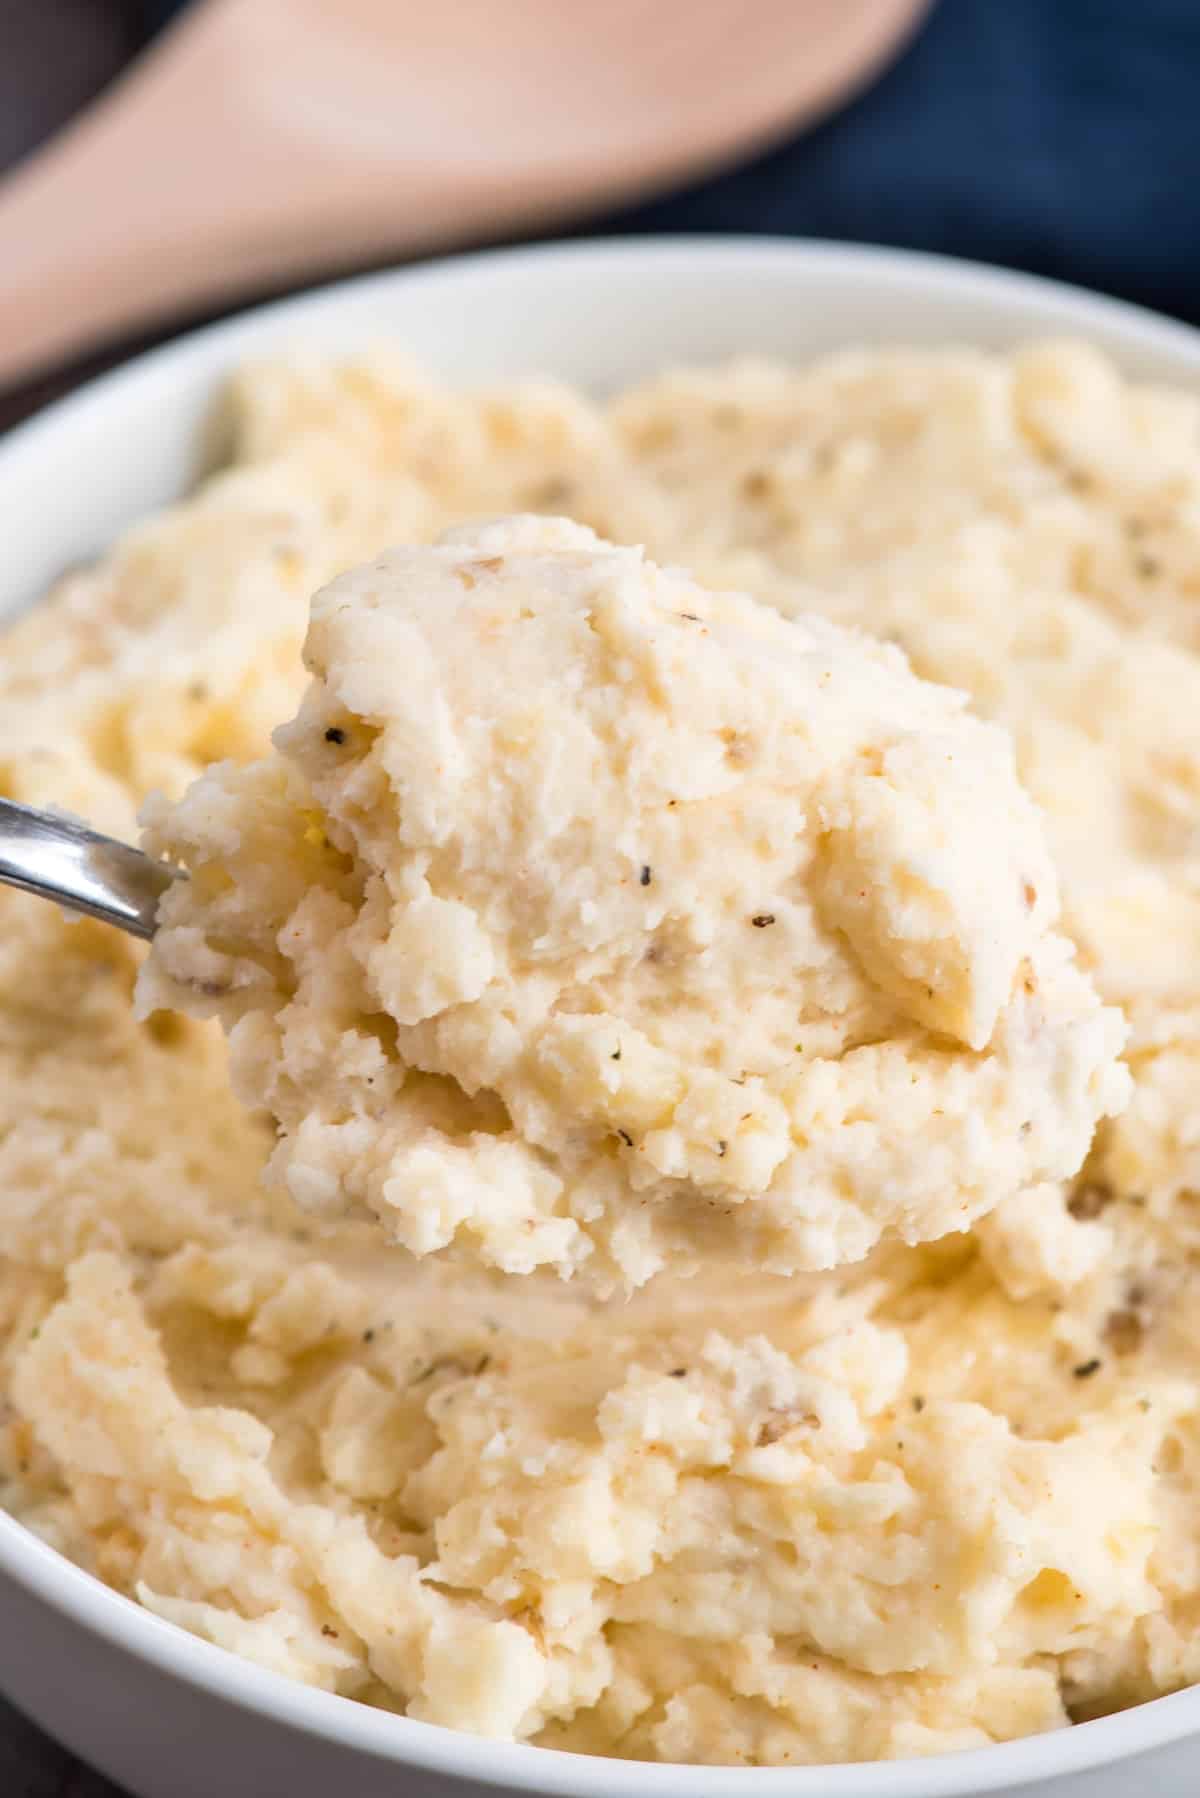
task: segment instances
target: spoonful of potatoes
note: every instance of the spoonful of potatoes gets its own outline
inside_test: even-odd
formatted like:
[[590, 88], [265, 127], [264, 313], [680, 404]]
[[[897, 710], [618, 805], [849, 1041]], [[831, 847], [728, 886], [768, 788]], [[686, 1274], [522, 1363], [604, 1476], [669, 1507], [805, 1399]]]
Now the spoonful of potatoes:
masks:
[[433, 546], [396, 551], [335, 581], [314, 598], [305, 651], [310, 687], [266, 760], [212, 765], [175, 803], [155, 798], [144, 809], [146, 857], [77, 829], [27, 820], [26, 854], [15, 876], [10, 807], [4, 877], [154, 938], [136, 990], [143, 1014], [171, 1007], [222, 1021], [238, 1096], [275, 1117], [279, 1135], [267, 1174], [316, 1215], [366, 1214], [415, 1255], [452, 1249], [514, 1274], [545, 1266], [616, 1289], [723, 1256], [782, 1273], [858, 1260], [885, 1234], [913, 1243], [960, 1230], [1015, 1191], [1075, 1174], [1099, 1119], [1124, 1101], [1123, 1022], [1100, 1002], [1056, 925], [1057, 888], [1038, 813], [1019, 783], [1007, 734], [970, 714], [961, 695], [917, 678], [899, 650], [813, 617], [789, 619], [741, 594], [714, 592], [566, 520], [521, 517], [455, 530]]

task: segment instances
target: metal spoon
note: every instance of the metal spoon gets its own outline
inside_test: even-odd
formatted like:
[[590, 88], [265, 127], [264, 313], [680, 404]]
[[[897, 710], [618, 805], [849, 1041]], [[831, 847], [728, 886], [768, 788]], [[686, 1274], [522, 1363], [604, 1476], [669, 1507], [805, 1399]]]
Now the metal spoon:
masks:
[[68, 909], [108, 922], [145, 941], [154, 937], [159, 900], [175, 878], [187, 878], [183, 870], [153, 859], [132, 846], [100, 834], [72, 819], [0, 799], [0, 883], [49, 899]]

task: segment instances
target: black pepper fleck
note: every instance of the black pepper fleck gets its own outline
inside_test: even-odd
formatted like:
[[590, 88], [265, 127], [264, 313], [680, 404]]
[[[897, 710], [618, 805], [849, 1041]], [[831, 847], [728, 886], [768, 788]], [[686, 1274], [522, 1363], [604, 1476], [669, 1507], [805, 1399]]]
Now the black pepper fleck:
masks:
[[717, 1145], [717, 1151], [718, 1157], [722, 1158], [726, 1155], [728, 1147], [727, 1141], [723, 1139], [719, 1139]]
[[375, 1338], [376, 1333], [374, 1328], [368, 1328], [363, 1332], [362, 1341], [366, 1344], [370, 1344]]
[[1073, 1372], [1074, 1377], [1078, 1379], [1085, 1379], [1090, 1377], [1100, 1370], [1102, 1364], [1099, 1358], [1094, 1357], [1074, 1367]]
[[925, 1407], [926, 1399], [921, 1395], [914, 1395], [911, 1401], [913, 1411], [919, 1414]]
[[630, 1134], [622, 1128], [618, 1128], [617, 1134], [624, 1144], [629, 1147], [633, 1147], [633, 1140]]
[[1141, 1347], [1144, 1336], [1144, 1327], [1141, 1315], [1134, 1308], [1119, 1308], [1108, 1314], [1103, 1332], [1105, 1342], [1117, 1356], [1125, 1356], [1135, 1353]]
[[345, 733], [340, 727], [330, 727], [324, 733], [325, 741], [333, 744], [340, 745], [344, 743], [345, 739]]
[[688, 1370], [684, 1367], [678, 1367], [670, 1370], [669, 1377], [676, 1379], [680, 1379], [686, 1377]]
[[639, 878], [641, 886], [646, 887], [651, 884], [652, 876], [652, 871], [649, 865], [642, 865]]
[[1102, 1180], [1085, 1180], [1073, 1193], [1067, 1203], [1067, 1210], [1076, 1220], [1087, 1221], [1095, 1219], [1112, 1202], [1115, 1195], [1110, 1184]]
[[620, 1046], [619, 1045], [612, 1053], [610, 1058], [614, 1061], [620, 1061], [622, 1053]]
[[679, 615], [686, 620], [692, 622], [701, 622], [700, 618], [696, 615], [684, 612]]
[[774, 924], [776, 920], [774, 914], [768, 913], [761, 913], [753, 916], [751, 920], [753, 926], [760, 929], [768, 927]]

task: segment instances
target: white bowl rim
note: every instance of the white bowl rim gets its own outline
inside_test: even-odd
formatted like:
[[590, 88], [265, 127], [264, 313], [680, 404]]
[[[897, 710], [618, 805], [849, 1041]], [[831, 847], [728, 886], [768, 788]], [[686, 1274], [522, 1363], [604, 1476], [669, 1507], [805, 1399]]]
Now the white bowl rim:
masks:
[[[1200, 1734], [1200, 1685], [1062, 1730], [965, 1751], [903, 1761], [763, 1768], [666, 1764], [613, 1760], [482, 1738], [399, 1716], [301, 1684], [217, 1647], [154, 1615], [65, 1558], [0, 1510], [0, 1572], [89, 1633], [243, 1710], [382, 1761], [493, 1787], [582, 1798], [879, 1798], [958, 1798], [1082, 1772]], [[597, 281], [615, 264], [676, 262], [694, 274], [698, 263], [743, 263], [747, 276], [781, 262], [906, 287], [936, 284], [968, 302], [1041, 302], [1063, 310], [1076, 330], [1097, 329], [1200, 373], [1200, 332], [1143, 308], [1044, 278], [940, 255], [831, 241], [762, 236], [684, 235], [599, 238], [489, 250], [345, 279], [250, 308], [169, 341], [86, 383], [0, 437], [0, 495], [8, 467], [56, 433], [75, 428], [142, 383], [150, 387], [222, 347], [235, 356], [345, 302], [404, 284], [448, 285], [572, 261], [590, 264]]]

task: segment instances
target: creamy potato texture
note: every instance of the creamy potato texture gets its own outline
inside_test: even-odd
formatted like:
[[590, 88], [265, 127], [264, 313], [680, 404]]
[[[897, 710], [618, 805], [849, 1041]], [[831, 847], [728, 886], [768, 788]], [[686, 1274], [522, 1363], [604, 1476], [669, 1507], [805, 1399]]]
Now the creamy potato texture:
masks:
[[271, 759], [214, 767], [179, 802], [150, 805], [148, 847], [191, 870], [169, 893], [139, 991], [143, 1014], [170, 1006], [221, 1017], [230, 1030], [235, 1091], [279, 1120], [283, 1137], [270, 1166], [301, 1206], [325, 1215], [368, 1207], [392, 1238], [420, 1255], [461, 1242], [507, 1273], [583, 1269], [605, 1289], [728, 1259], [779, 1274], [861, 1259], [887, 1229], [911, 1242], [940, 1237], [1030, 1185], [1077, 1173], [1100, 1115], [1119, 1111], [1127, 1094], [1120, 1013], [1102, 1009], [1053, 923], [1058, 891], [1039, 818], [1016, 778], [1009, 738], [965, 711], [961, 694], [917, 680], [896, 647], [702, 586], [572, 522], [525, 517], [450, 532], [435, 547], [395, 552], [334, 582], [315, 598], [304, 655], [314, 679]]
[[391, 359], [256, 367], [236, 382], [231, 465], [184, 505], [140, 527], [8, 631], [0, 670], [0, 784], [18, 799], [64, 805], [127, 837], [152, 790], [174, 802], [210, 763], [262, 761], [271, 727], [300, 706], [307, 600], [319, 586], [386, 547], [499, 513], [565, 514], [718, 590], [873, 633], [1013, 732], [1020, 775], [1043, 811], [1077, 963], [1127, 1021], [1132, 1098], [1099, 1132], [1078, 1178], [1045, 1177], [937, 1244], [883, 1240], [861, 1261], [821, 1274], [659, 1276], [628, 1301], [543, 1270], [519, 1278], [382, 1244], [375, 1218], [316, 1219], [262, 1176], [276, 1130], [234, 1098], [220, 1028], [165, 1011], [134, 1018], [135, 945], [13, 893], [0, 894], [0, 1149], [4, 1503], [47, 1539], [162, 1615], [269, 1666], [364, 1701], [471, 1730], [611, 1755], [761, 1765], [924, 1754], [1054, 1728], [1200, 1679], [1200, 1131], [1195, 1102], [1200, 1066], [1200, 459], [1193, 401], [1131, 386], [1086, 346], [1053, 343], [999, 359], [965, 351], [848, 353], [798, 370], [747, 364], [667, 375], [601, 406], [551, 385], [456, 395]]

